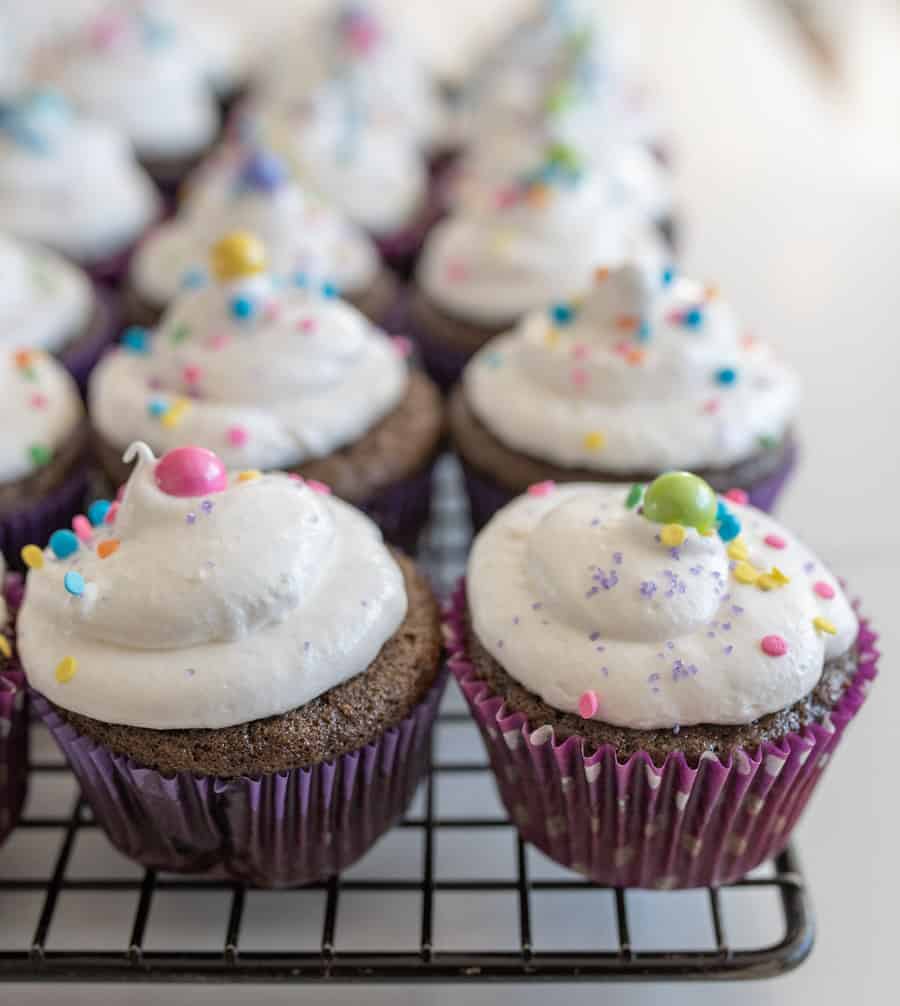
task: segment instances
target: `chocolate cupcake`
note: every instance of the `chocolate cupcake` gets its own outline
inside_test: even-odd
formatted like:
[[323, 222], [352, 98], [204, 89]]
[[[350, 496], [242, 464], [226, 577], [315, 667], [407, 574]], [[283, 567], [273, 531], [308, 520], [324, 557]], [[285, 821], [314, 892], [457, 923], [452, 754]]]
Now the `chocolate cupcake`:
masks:
[[21, 563], [20, 549], [31, 541], [45, 539], [55, 527], [68, 522], [82, 507], [87, 482], [88, 429], [78, 388], [70, 375], [54, 358], [40, 351], [24, 349], [0, 353], [0, 551], [12, 565]]
[[529, 493], [498, 513], [477, 539], [470, 558], [466, 587], [456, 595], [451, 622], [452, 666], [485, 739], [502, 798], [523, 835], [553, 859], [607, 885], [667, 888], [730, 883], [783, 849], [846, 725], [861, 705], [876, 671], [873, 633], [859, 621], [833, 575], [796, 538], [757, 509], [716, 496], [705, 482], [686, 473], [669, 473], [640, 493], [610, 485], [576, 484]]
[[122, 273], [133, 245], [161, 212], [161, 203], [152, 183], [134, 160], [128, 141], [110, 126], [74, 115], [60, 95], [47, 91], [25, 94], [0, 112], [0, 230], [51, 247], [87, 270], [95, 279], [112, 280]]
[[12, 621], [21, 595], [21, 576], [7, 575], [4, 559], [0, 553], [0, 844], [17, 823], [27, 787], [28, 737], [28, 715], [25, 679], [17, 660]]
[[651, 274], [630, 265], [599, 272], [590, 290], [527, 317], [516, 329], [489, 342], [469, 364], [451, 398], [449, 413], [453, 444], [463, 464], [475, 526], [480, 528], [498, 508], [536, 482], [598, 481], [640, 483], [672, 468], [694, 468], [719, 491], [742, 489], [756, 506], [771, 510], [792, 468], [796, 453], [792, 431], [798, 398], [794, 374], [759, 340], [744, 336], [728, 304], [715, 290], [675, 276], [671, 269]]
[[245, 472], [229, 477], [221, 460], [202, 448], [179, 448], [157, 461], [145, 444], [133, 444], [126, 456], [138, 462], [117, 503], [93, 505], [103, 523], [77, 542], [54, 540], [31, 570], [17, 624], [19, 650], [40, 712], [67, 756], [98, 822], [117, 848], [150, 869], [213, 872], [265, 887], [313, 882], [349, 866], [403, 813], [427, 762], [425, 746], [442, 689], [440, 628], [436, 600], [411, 562], [389, 552], [375, 526], [361, 512], [294, 476]]
[[180, 214], [151, 232], [133, 257], [126, 297], [126, 312], [132, 324], [155, 325], [184, 283], [204, 282], [207, 252], [216, 239], [238, 229], [252, 232], [265, 242], [272, 270], [281, 275], [334, 284], [341, 294], [377, 324], [389, 323], [396, 312], [398, 289], [392, 273], [380, 264], [377, 248], [364, 231], [291, 178], [282, 159], [258, 149], [243, 155], [231, 178], [225, 172], [215, 174], [215, 180], [184, 201]]
[[407, 340], [389, 338], [326, 286], [313, 288], [305, 278], [280, 277], [267, 272], [265, 246], [249, 234], [235, 234], [222, 239], [212, 248], [210, 279], [180, 292], [155, 331], [129, 330], [123, 347], [102, 360], [90, 381], [89, 400], [99, 462], [116, 485], [124, 476], [121, 453], [131, 440], [142, 439], [159, 452], [194, 443], [214, 449], [231, 469], [287, 469], [324, 483], [371, 514], [391, 542], [412, 548], [429, 514], [431, 472], [442, 438], [442, 408], [439, 395], [428, 379], [407, 365]]

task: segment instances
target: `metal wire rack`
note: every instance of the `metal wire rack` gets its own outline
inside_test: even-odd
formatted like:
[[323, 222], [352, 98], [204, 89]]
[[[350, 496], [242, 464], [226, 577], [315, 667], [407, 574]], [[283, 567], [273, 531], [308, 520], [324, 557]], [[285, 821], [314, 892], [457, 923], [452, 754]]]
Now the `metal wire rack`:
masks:
[[[32, 796], [21, 824], [0, 854], [0, 981], [243, 982], [391, 982], [733, 979], [775, 976], [801, 964], [812, 948], [814, 930], [808, 897], [795, 855], [791, 850], [735, 886], [692, 892], [640, 892], [601, 888], [560, 869], [523, 844], [495, 797], [483, 751], [457, 693], [445, 704], [432, 746], [430, 771], [405, 819], [350, 871], [299, 891], [260, 892], [227, 882], [144, 871], [124, 860], [107, 844], [40, 726], [32, 769]], [[440, 467], [435, 519], [422, 553], [440, 589], [448, 589], [462, 568], [468, 543], [467, 519], [454, 466], [447, 461]], [[83, 845], [95, 850], [87, 869], [80, 861]], [[105, 921], [102, 933], [92, 923], [99, 914]]]

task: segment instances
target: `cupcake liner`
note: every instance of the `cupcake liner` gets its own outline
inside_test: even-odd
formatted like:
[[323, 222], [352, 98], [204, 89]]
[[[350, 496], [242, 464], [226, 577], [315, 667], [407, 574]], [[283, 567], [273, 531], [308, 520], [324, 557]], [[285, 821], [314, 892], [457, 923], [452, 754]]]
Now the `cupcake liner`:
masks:
[[32, 702], [68, 759], [96, 819], [116, 848], [149, 869], [182, 872], [202, 872], [264, 887], [294, 886], [314, 882], [351, 866], [406, 811], [427, 763], [427, 743], [446, 679], [444, 668], [427, 694], [405, 719], [369, 744], [324, 764], [258, 777], [223, 778], [180, 773], [167, 777], [97, 744], [63, 720], [42, 695], [32, 691]]
[[[459, 381], [466, 364], [473, 354], [457, 348], [435, 338], [426, 329], [412, 321], [407, 300], [403, 305], [405, 330], [414, 340], [418, 349], [426, 371], [445, 394]], [[485, 342], [492, 336], [486, 333]]]
[[115, 340], [118, 333], [119, 313], [116, 298], [110, 290], [95, 284], [95, 293], [97, 308], [97, 316], [93, 321], [90, 335], [85, 338], [76, 339], [70, 347], [66, 347], [60, 355], [60, 360], [73, 376], [83, 395], [86, 391], [89, 375], [103, 353]]
[[396, 231], [386, 235], [374, 235], [374, 239], [384, 262], [403, 278], [407, 279], [412, 275], [420, 252], [427, 234], [442, 214], [442, 209], [437, 199], [429, 195], [424, 206], [415, 219], [409, 224]]
[[[25, 678], [13, 651], [13, 659], [4, 662], [5, 666], [0, 669], [0, 844], [17, 823], [25, 797], [27, 785], [28, 745], [29, 739], [27, 697]], [[17, 574], [10, 574], [3, 584], [5, 599], [12, 614], [18, 606], [22, 595], [22, 580]], [[2, 631], [5, 638], [14, 648], [14, 640], [10, 631]]]
[[393, 484], [367, 500], [357, 504], [381, 529], [386, 541], [414, 555], [419, 539], [430, 517], [434, 468], [436, 461], [432, 460], [425, 469]]
[[[497, 511], [519, 495], [495, 482], [468, 464], [464, 459], [460, 458], [466, 492], [468, 497], [473, 528], [477, 533]], [[750, 504], [766, 512], [772, 512], [779, 497], [796, 465], [798, 449], [792, 442], [787, 448], [779, 465], [769, 474], [753, 483], [737, 486], [747, 491]], [[598, 482], [603, 480], [602, 474], [598, 473]]]
[[774, 742], [766, 741], [753, 750], [738, 749], [724, 762], [709, 752], [693, 768], [681, 752], [669, 755], [660, 767], [643, 751], [619, 762], [612, 744], [590, 750], [575, 736], [557, 744], [551, 726], [531, 724], [523, 714], [509, 711], [477, 676], [465, 652], [466, 596], [462, 583], [454, 596], [448, 620], [451, 667], [482, 734], [502, 800], [523, 837], [559, 863], [605, 885], [668, 889], [730, 884], [783, 849], [848, 724], [861, 707], [877, 671], [876, 635], [862, 619], [858, 640], [859, 668], [844, 694], [821, 724], [815, 722]]

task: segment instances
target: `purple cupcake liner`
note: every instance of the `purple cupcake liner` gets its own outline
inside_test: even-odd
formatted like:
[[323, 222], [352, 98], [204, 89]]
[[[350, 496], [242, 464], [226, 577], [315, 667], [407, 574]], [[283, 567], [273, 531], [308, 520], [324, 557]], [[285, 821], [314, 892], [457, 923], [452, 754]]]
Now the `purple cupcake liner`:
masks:
[[[518, 494], [498, 484], [468, 464], [464, 459], [460, 458], [466, 492], [468, 497], [473, 528], [477, 532], [487, 523], [496, 512], [514, 499]], [[798, 450], [792, 442], [785, 451], [783, 459], [774, 471], [751, 485], [727, 487], [744, 489], [747, 493], [751, 504], [766, 512], [772, 512], [779, 497], [796, 465]]]
[[68, 527], [72, 517], [83, 511], [88, 487], [88, 471], [86, 465], [80, 467], [59, 486], [39, 500], [7, 513], [0, 517], [0, 549], [10, 567], [21, 570], [23, 566], [20, 553], [23, 546], [34, 543], [44, 547], [53, 531], [61, 527]]
[[724, 762], [712, 753], [704, 754], [694, 768], [681, 752], [669, 755], [661, 767], [654, 764], [649, 754], [641, 751], [620, 762], [612, 744], [593, 750], [573, 736], [558, 744], [551, 726], [531, 724], [523, 714], [510, 711], [477, 675], [465, 652], [466, 598], [464, 584], [459, 584], [448, 618], [450, 666], [467, 700], [487, 748], [501, 798], [523, 837], [557, 862], [605, 885], [667, 889], [712, 886], [733, 882], [783, 849], [849, 723], [861, 707], [877, 671], [876, 635], [862, 619], [858, 638], [859, 668], [843, 696], [822, 723], [813, 723], [774, 742], [766, 741], [753, 750], [738, 749]]
[[437, 460], [432, 460], [424, 470], [395, 483], [358, 505], [379, 527], [388, 543], [402, 549], [411, 555], [415, 554], [420, 536], [430, 519], [434, 468]]
[[96, 300], [98, 317], [93, 320], [93, 330], [90, 338], [78, 340], [60, 354], [60, 360], [73, 376], [81, 392], [85, 394], [90, 373], [106, 349], [113, 344], [117, 336], [120, 318], [117, 299], [111, 290], [96, 283], [94, 287]]
[[[456, 384], [472, 354], [448, 345], [432, 336], [427, 330], [413, 322], [407, 301], [401, 306], [404, 313], [403, 322], [405, 330], [413, 339], [417, 347], [426, 371], [444, 393], [449, 392], [452, 386]], [[485, 343], [493, 335], [485, 333]]]
[[130, 246], [103, 259], [93, 263], [82, 265], [95, 284], [114, 289], [118, 287], [127, 275], [131, 259], [138, 242], [134, 242]]
[[[29, 719], [25, 678], [15, 655], [13, 634], [0, 625], [0, 630], [14, 652], [12, 658], [7, 660], [0, 656], [0, 739], [0, 844], [16, 825], [26, 796], [29, 734], [28, 725]], [[3, 584], [5, 599], [12, 617], [20, 602], [22, 594], [22, 579], [16, 574], [10, 574]]]
[[427, 743], [447, 677], [444, 668], [427, 694], [404, 720], [367, 745], [327, 763], [254, 778], [225, 778], [179, 773], [169, 777], [115, 753], [84, 736], [59, 716], [41, 694], [32, 691], [32, 702], [66, 756], [97, 821], [117, 850], [148, 868], [176, 872], [201, 872], [267, 888], [309, 884], [345, 869], [362, 856], [404, 813], [427, 765]]
[[429, 195], [423, 208], [410, 224], [390, 234], [373, 236], [383, 261], [395, 272], [406, 280], [412, 275], [427, 234], [444, 213], [438, 200]]

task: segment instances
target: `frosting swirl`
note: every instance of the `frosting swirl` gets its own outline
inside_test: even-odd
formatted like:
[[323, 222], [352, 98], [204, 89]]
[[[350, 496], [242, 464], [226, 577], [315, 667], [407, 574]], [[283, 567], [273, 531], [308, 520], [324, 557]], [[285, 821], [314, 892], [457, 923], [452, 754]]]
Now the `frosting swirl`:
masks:
[[[92, 539], [61, 559], [49, 548], [40, 567], [31, 571], [18, 625], [20, 651], [33, 685], [60, 706], [108, 722], [159, 729], [224, 727], [282, 713], [300, 706], [365, 669], [404, 618], [407, 604], [402, 575], [375, 526], [356, 509], [283, 474], [228, 479], [215, 456], [194, 447], [156, 461], [146, 445], [135, 444], [125, 455], [138, 461], [111, 521], [94, 528]], [[205, 455], [206, 475], [199, 475], [195, 455]], [[174, 484], [188, 481], [173, 495]]]
[[[846, 653], [856, 638], [858, 622], [838, 583], [811, 552], [771, 518], [753, 508], [729, 501], [730, 519], [739, 521], [740, 534], [727, 543], [717, 534], [706, 536], [689, 526], [656, 524], [626, 506], [627, 488], [599, 484], [540, 487], [501, 510], [477, 538], [468, 565], [469, 608], [478, 639], [515, 679], [555, 708], [638, 730], [701, 724], [744, 724], [798, 702], [816, 686], [826, 661]], [[587, 693], [597, 701], [579, 704]], [[678, 537], [665, 539], [673, 526]]]
[[289, 279], [266, 272], [264, 247], [253, 236], [238, 234], [223, 238], [213, 249], [213, 278], [188, 287], [174, 300], [153, 336], [140, 330], [127, 334], [125, 347], [107, 356], [93, 373], [88, 393], [93, 423], [104, 439], [116, 446], [141, 437], [160, 451], [195, 442], [216, 450], [229, 466], [267, 469], [293, 466], [308, 458], [326, 455], [360, 437], [398, 404], [407, 389], [408, 367], [394, 343], [353, 307], [335, 298], [329, 287], [312, 287], [304, 275]]
[[54, 358], [38, 350], [0, 351], [0, 482], [9, 483], [26, 477], [52, 461], [55, 451], [72, 436], [85, 415], [80, 396], [72, 377]]
[[160, 202], [153, 184], [135, 162], [126, 139], [105, 124], [73, 116], [65, 102], [54, 93], [36, 91], [0, 108], [0, 227], [19, 236], [41, 242], [80, 262], [93, 263], [126, 249], [159, 214]]
[[550, 309], [527, 316], [516, 329], [489, 342], [469, 363], [463, 377], [466, 400], [479, 419], [508, 446], [549, 462], [607, 473], [653, 472], [675, 467], [725, 467], [753, 455], [762, 438], [781, 438], [794, 417], [798, 392], [793, 374], [758, 340], [743, 336], [729, 305], [715, 291], [683, 278], [673, 279], [671, 269], [653, 275], [628, 264], [612, 271], [601, 270], [590, 290], [576, 301], [557, 303]]
[[4, 281], [0, 296], [0, 343], [55, 352], [89, 326], [94, 308], [94, 294], [89, 280], [79, 269], [51, 251], [0, 234], [0, 273]]

